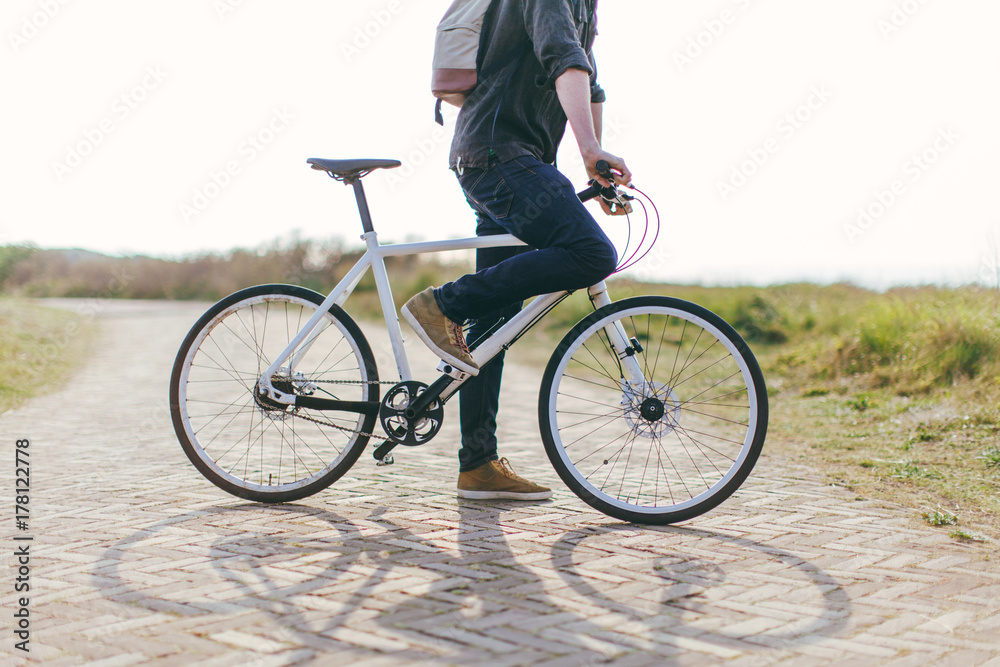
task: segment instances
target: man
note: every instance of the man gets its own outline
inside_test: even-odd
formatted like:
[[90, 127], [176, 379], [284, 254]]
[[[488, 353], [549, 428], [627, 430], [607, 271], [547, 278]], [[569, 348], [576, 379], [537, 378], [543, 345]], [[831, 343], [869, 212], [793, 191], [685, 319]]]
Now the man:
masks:
[[[409, 300], [401, 311], [421, 339], [439, 356], [457, 368], [474, 376], [460, 389], [461, 440], [458, 496], [467, 498], [540, 500], [551, 496], [551, 490], [517, 476], [497, 454], [496, 421], [503, 364], [502, 352], [480, 371], [476, 366], [463, 335], [462, 324], [471, 320], [470, 341], [479, 338], [501, 318], [508, 319], [518, 312], [524, 299], [544, 293], [585, 288], [612, 274], [618, 258], [614, 247], [575, 194], [574, 185], [553, 166], [568, 121], [578, 143], [588, 175], [606, 186], [610, 184], [596, 172], [596, 162], [604, 159], [618, 175], [619, 183], [631, 183], [631, 174], [622, 159], [603, 150], [600, 143], [604, 92], [597, 83], [596, 67], [591, 50], [596, 32], [596, 0], [498, 0], [482, 39], [480, 81], [461, 107], [449, 161], [477, 218], [477, 236], [511, 233], [530, 247], [481, 249], [477, 253], [477, 272], [437, 288], [429, 288]], [[611, 208], [602, 201], [605, 213], [612, 214]]]

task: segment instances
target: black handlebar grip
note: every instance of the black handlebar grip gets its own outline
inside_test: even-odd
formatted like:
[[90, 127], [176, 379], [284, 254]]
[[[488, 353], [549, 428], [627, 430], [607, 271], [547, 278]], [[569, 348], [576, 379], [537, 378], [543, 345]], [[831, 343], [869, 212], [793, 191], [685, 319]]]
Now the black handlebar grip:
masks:
[[578, 193], [577, 195], [581, 202], [586, 202], [598, 196], [603, 191], [600, 185], [593, 181], [592, 180], [590, 187]]
[[582, 192], [578, 193], [580, 200], [585, 202], [600, 195], [610, 201], [615, 199], [619, 195], [614, 187], [615, 181], [615, 174], [611, 172], [609, 163], [605, 160], [601, 159], [596, 162], [595, 168], [599, 175], [608, 180], [613, 185], [607, 189], [603, 187], [595, 180], [590, 181], [590, 187]]

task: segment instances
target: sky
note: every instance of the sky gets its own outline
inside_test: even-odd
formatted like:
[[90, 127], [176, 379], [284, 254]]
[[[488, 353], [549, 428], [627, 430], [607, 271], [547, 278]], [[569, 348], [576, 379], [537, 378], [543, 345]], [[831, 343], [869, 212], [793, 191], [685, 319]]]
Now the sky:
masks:
[[[661, 213], [661, 235], [651, 254], [630, 272], [639, 279], [684, 283], [753, 284], [850, 281], [875, 288], [913, 284], [996, 283], [1000, 258], [1000, 211], [997, 204], [1000, 151], [1000, 4], [993, 0], [842, 0], [836, 3], [795, 0], [601, 0], [595, 53], [607, 95], [605, 147], [627, 160], [638, 186], [651, 195]], [[429, 83], [434, 27], [451, 0], [300, 0], [286, 4], [261, 0], [91, 0], [5, 0], [0, 15], [0, 82], [6, 98], [0, 109], [0, 242], [172, 257], [299, 238], [359, 245], [360, 225], [351, 190], [306, 167], [306, 158], [399, 158], [403, 168], [370, 174], [364, 181], [379, 237], [383, 242], [473, 236], [475, 221], [446, 163], [454, 116], [441, 128], [434, 123]], [[570, 133], [560, 153], [559, 167], [582, 188], [586, 180]], [[607, 218], [603, 226], [618, 244], [626, 238], [622, 219]]]

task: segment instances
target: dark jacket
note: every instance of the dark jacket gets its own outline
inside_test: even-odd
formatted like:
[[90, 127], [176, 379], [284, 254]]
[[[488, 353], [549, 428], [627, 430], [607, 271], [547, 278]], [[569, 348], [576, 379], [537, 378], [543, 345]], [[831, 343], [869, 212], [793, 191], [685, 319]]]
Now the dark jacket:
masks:
[[554, 81], [568, 69], [573, 68], [589, 72], [591, 79], [591, 101], [596, 104], [605, 100], [604, 92], [597, 83], [597, 72], [591, 49], [596, 33], [596, 0], [498, 0], [483, 34], [480, 51], [480, 81], [463, 105], [458, 118], [450, 156], [450, 167], [486, 167], [491, 148], [502, 162], [528, 154], [546, 163], [553, 163], [568, 120], [555, 93]]

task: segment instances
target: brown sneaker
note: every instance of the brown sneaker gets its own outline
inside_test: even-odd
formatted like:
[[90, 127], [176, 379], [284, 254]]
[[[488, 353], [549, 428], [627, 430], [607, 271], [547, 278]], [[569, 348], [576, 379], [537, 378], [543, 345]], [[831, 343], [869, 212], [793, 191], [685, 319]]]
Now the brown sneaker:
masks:
[[438, 306], [433, 294], [433, 287], [430, 287], [411, 298], [401, 309], [402, 314], [421, 340], [442, 359], [462, 371], [474, 376], [478, 374], [478, 367], [471, 355], [464, 338], [462, 327], [445, 316]]
[[470, 499], [503, 499], [526, 500], [541, 500], [550, 498], [552, 494], [551, 490], [522, 478], [513, 472], [506, 457], [496, 461], [490, 461], [470, 471], [460, 473], [458, 483], [458, 497]]

